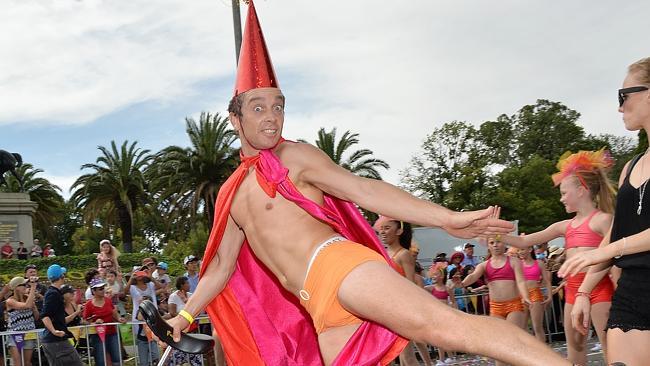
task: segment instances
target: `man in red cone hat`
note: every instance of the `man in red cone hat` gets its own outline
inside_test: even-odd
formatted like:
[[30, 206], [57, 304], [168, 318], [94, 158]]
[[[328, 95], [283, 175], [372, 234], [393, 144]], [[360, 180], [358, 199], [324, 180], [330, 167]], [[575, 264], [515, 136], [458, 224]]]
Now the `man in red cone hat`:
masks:
[[[183, 311], [171, 321], [175, 340], [202, 310], [206, 309], [221, 340], [229, 365], [376, 365], [389, 363], [407, 343], [406, 338], [437, 345], [447, 349], [487, 355], [513, 364], [528, 365], [563, 365], [567, 363], [531, 336], [503, 321], [465, 314], [445, 306], [395, 271], [373, 231], [350, 202], [375, 212], [425, 226], [441, 227], [453, 235], [466, 238], [510, 232], [512, 225], [495, 217], [495, 208], [458, 213], [412, 196], [387, 183], [358, 177], [335, 164], [320, 150], [308, 144], [290, 142], [282, 139], [285, 99], [279, 87], [253, 5], [250, 1], [233, 99], [229, 104], [230, 119], [241, 140], [242, 164], [221, 188], [217, 199], [214, 223], [204, 257], [199, 285]], [[492, 334], [499, 334], [499, 341], [489, 342]]]

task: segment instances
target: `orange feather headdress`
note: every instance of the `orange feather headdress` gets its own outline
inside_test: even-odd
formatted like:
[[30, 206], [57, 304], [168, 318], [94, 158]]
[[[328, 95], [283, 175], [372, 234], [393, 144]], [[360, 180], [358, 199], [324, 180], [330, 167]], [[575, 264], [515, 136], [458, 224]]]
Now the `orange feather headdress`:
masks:
[[562, 155], [557, 165], [559, 171], [551, 176], [555, 187], [565, 178], [572, 175], [576, 175], [584, 187], [588, 189], [586, 184], [580, 173], [592, 172], [597, 169], [607, 169], [614, 165], [614, 161], [609, 152], [603, 148], [597, 151], [581, 151], [573, 154], [569, 151], [568, 151]]

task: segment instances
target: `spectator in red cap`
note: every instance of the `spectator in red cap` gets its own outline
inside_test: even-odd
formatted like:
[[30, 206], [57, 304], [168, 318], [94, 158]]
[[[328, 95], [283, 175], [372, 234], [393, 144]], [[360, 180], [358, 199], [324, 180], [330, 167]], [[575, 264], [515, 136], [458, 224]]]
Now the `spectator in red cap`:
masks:
[[462, 252], [455, 252], [451, 255], [450, 260], [451, 263], [447, 266], [447, 272], [450, 273], [454, 268], [459, 273], [461, 272], [462, 268], [461, 262], [463, 261], [465, 256]]
[[[131, 297], [133, 306], [132, 319], [134, 321], [138, 320], [138, 309], [141, 302], [145, 300], [150, 300], [157, 308], [157, 301], [155, 285], [146, 271], [140, 270], [133, 273], [128, 282], [124, 291], [129, 293]], [[137, 340], [139, 364], [143, 365], [154, 364], [160, 359], [158, 347], [155, 341], [152, 340], [144, 325], [136, 325], [133, 330]]]

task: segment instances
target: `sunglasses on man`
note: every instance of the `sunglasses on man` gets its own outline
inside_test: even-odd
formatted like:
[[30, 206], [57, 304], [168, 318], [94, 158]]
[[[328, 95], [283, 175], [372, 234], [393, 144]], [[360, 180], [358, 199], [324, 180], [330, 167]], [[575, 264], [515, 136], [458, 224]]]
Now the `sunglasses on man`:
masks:
[[631, 87], [620, 89], [619, 88], [618, 92], [619, 107], [622, 107], [626, 100], [628, 95], [634, 93], [645, 91], [649, 89], [647, 86], [633, 86], [635, 87]]

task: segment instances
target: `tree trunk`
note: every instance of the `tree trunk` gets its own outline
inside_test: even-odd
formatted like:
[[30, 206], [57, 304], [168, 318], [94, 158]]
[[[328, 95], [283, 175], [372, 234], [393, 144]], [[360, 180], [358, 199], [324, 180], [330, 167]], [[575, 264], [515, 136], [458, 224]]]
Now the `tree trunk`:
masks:
[[119, 222], [120, 228], [122, 232], [122, 239], [124, 252], [131, 253], [133, 252], [132, 239], [133, 234], [132, 233], [132, 222], [130, 214], [125, 206], [119, 206], [118, 209]]
[[207, 222], [208, 232], [211, 232], [214, 218], [215, 210], [215, 201], [210, 199], [210, 195], [208, 195], [204, 197], [205, 207], [205, 217], [207, 218]]

